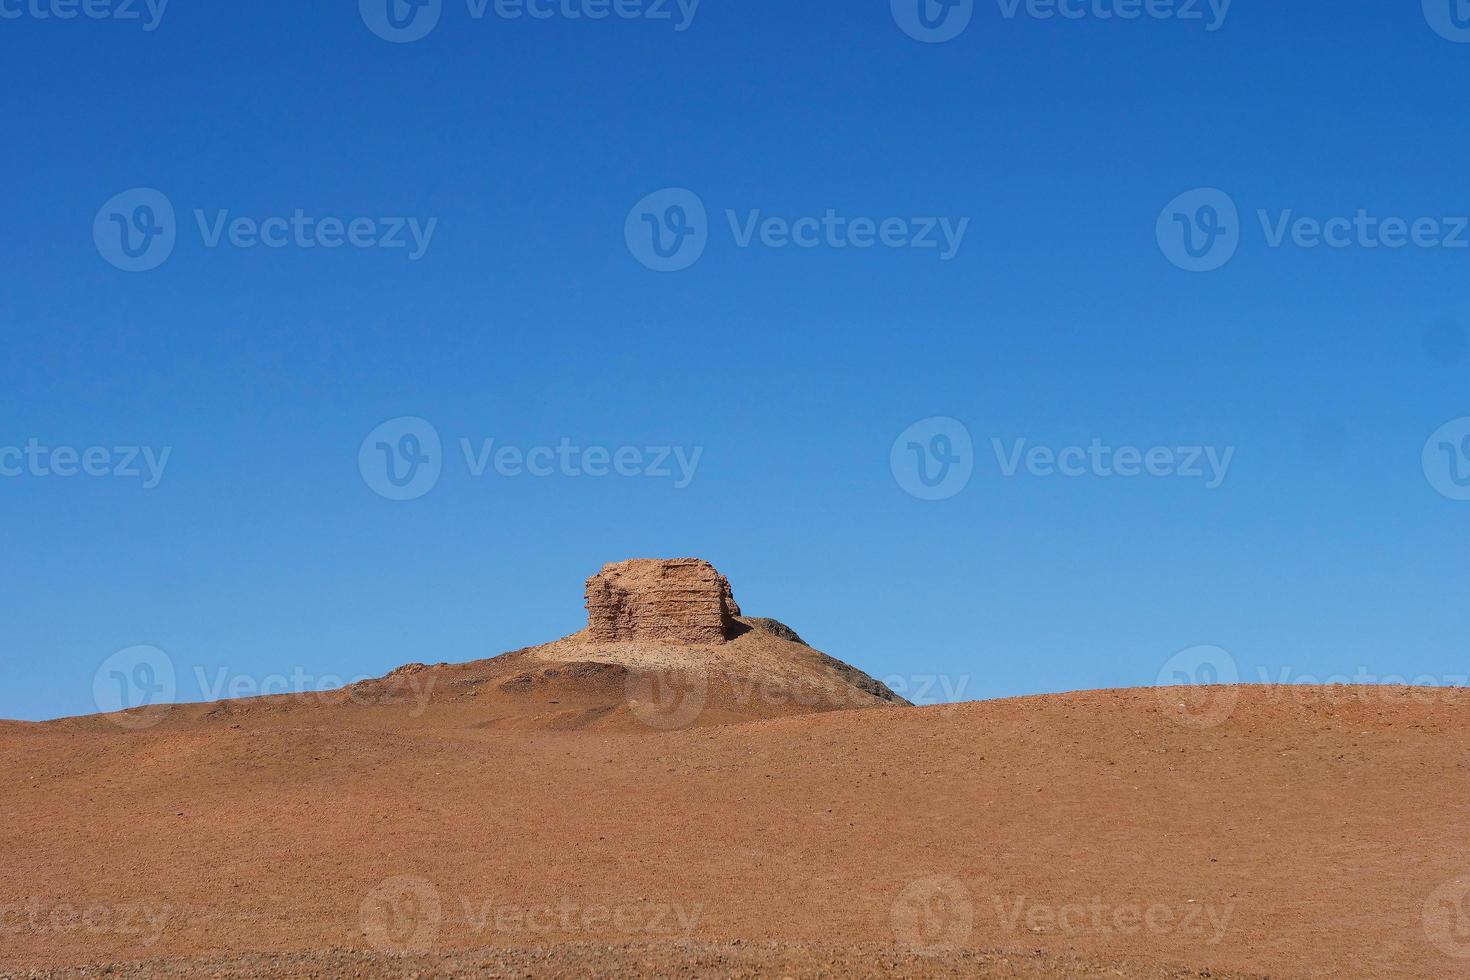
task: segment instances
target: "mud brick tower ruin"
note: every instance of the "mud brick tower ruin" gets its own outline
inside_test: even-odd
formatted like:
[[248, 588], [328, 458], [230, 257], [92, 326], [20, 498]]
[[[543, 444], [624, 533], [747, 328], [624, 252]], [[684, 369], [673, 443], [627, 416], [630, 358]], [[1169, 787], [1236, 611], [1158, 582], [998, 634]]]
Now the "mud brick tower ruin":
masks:
[[609, 564], [587, 581], [588, 637], [594, 641], [694, 645], [720, 644], [733, 637], [740, 610], [733, 597], [729, 582], [708, 562], [699, 559], [642, 559]]

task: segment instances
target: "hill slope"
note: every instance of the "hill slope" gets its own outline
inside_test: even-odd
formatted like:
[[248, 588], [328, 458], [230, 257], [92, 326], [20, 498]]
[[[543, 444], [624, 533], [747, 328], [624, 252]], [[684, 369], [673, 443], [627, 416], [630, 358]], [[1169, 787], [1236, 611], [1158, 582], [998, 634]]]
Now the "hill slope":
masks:
[[[1288, 977], [1470, 977], [1470, 941], [1459, 918], [1470, 870], [1463, 838], [1470, 798], [1470, 693], [1242, 688], [1232, 715], [1214, 729], [1183, 725], [1158, 691], [1107, 692], [919, 709], [826, 711], [664, 731], [630, 716], [612, 727], [506, 723], [499, 673], [477, 680], [479, 696], [439, 701], [415, 719], [402, 702], [291, 709], [244, 704], [130, 733], [90, 719], [0, 732], [0, 846], [1, 966], [30, 967], [202, 955], [422, 948], [434, 951], [549, 948], [547, 966], [584, 948], [655, 964], [691, 940], [804, 972], [850, 973], [821, 951], [842, 946], [868, 970], [884, 969], [880, 946], [922, 955], [930, 973], [978, 971], [976, 950], [1010, 950], [1031, 966], [988, 966], [996, 976], [1148, 976], [1137, 963]], [[507, 680], [582, 660], [576, 639], [522, 658]], [[487, 667], [441, 668], [446, 691]]]
[[808, 646], [787, 627], [770, 619], [739, 619], [732, 640], [716, 644], [677, 645], [643, 641], [598, 641], [583, 631], [551, 643], [465, 664], [407, 665], [381, 679], [363, 682], [338, 691], [149, 708], [120, 719], [102, 715], [47, 722], [50, 728], [107, 733], [126, 726], [168, 731], [241, 726], [245, 728], [319, 726], [399, 730], [472, 727], [492, 729], [629, 731], [668, 730], [854, 708], [885, 708], [908, 703], [865, 673]]

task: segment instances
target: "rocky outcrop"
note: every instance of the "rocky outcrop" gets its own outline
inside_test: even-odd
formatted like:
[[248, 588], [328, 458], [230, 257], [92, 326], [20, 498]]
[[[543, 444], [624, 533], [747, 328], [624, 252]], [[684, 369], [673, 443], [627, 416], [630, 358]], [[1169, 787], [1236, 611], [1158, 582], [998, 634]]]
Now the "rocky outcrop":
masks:
[[729, 582], [707, 562], [699, 559], [633, 560], [608, 565], [587, 581], [588, 638], [603, 642], [635, 641], [652, 643], [694, 645], [723, 643], [734, 635], [740, 610], [733, 597]]
[[794, 629], [777, 620], [769, 618], [745, 618], [745, 622], [751, 627], [765, 632], [778, 638], [805, 646], [809, 646]]

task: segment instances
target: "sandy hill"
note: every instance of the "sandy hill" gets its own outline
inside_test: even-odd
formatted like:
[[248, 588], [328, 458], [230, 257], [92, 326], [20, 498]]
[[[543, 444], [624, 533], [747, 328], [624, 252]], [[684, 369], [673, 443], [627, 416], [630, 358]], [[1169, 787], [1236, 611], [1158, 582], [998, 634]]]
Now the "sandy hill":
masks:
[[[1393, 689], [1232, 688], [1233, 710], [1214, 728], [1189, 724], [1180, 707], [1200, 691], [1115, 691], [926, 708], [894, 706], [857, 673], [733, 613], [724, 642], [577, 637], [477, 664], [409, 670], [397, 677], [439, 676], [427, 706], [383, 692], [336, 706], [277, 699], [181, 709], [153, 728], [131, 732], [98, 718], [0, 729], [0, 968], [36, 969], [113, 963], [111, 976], [642, 976], [1333, 977], [1470, 978], [1470, 863], [1462, 837], [1470, 807], [1470, 692]], [[675, 689], [651, 714], [640, 705], [641, 680], [692, 663], [785, 673], [870, 705], [795, 706], [779, 696], [729, 701], [724, 682]], [[670, 666], [671, 647], [691, 652]]]
[[[561, 640], [469, 664], [408, 664], [385, 677], [326, 694], [290, 695], [152, 709], [145, 711], [147, 728], [173, 731], [203, 727], [321, 726], [404, 729], [411, 728], [629, 731], [672, 730], [855, 708], [887, 708], [908, 703], [870, 676], [807, 645], [795, 631], [774, 619], [742, 617], [728, 582], [705, 561], [684, 559], [631, 561], [610, 565], [587, 582], [588, 628]], [[118, 727], [116, 718], [93, 716], [50, 723], [56, 728], [103, 732]]]
[[[886, 708], [908, 704], [872, 677], [804, 644], [785, 639], [775, 621], [740, 619], [732, 639], [719, 645], [678, 646], [637, 641], [598, 642], [581, 632], [554, 642], [467, 664], [407, 665], [382, 678], [324, 694], [290, 695], [174, 706], [147, 727], [164, 731], [239, 725], [253, 728], [309, 725], [373, 729], [458, 728], [619, 731], [669, 730], [854, 708]], [[107, 715], [48, 722], [46, 727], [105, 733], [118, 727]]]

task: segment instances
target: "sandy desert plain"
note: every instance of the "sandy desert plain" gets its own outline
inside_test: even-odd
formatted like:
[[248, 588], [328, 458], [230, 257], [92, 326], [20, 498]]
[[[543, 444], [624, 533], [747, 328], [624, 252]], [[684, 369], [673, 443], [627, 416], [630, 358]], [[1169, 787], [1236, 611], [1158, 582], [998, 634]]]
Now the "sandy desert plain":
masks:
[[588, 582], [589, 628], [559, 641], [470, 664], [408, 665], [383, 678], [333, 692], [147, 708], [43, 723], [0, 722], [0, 977], [811, 977], [1470, 978], [1470, 692], [1452, 688], [1236, 686], [1102, 691], [916, 708], [870, 677], [810, 647], [788, 626], [742, 615], [727, 582], [705, 562], [678, 560], [611, 565]]

